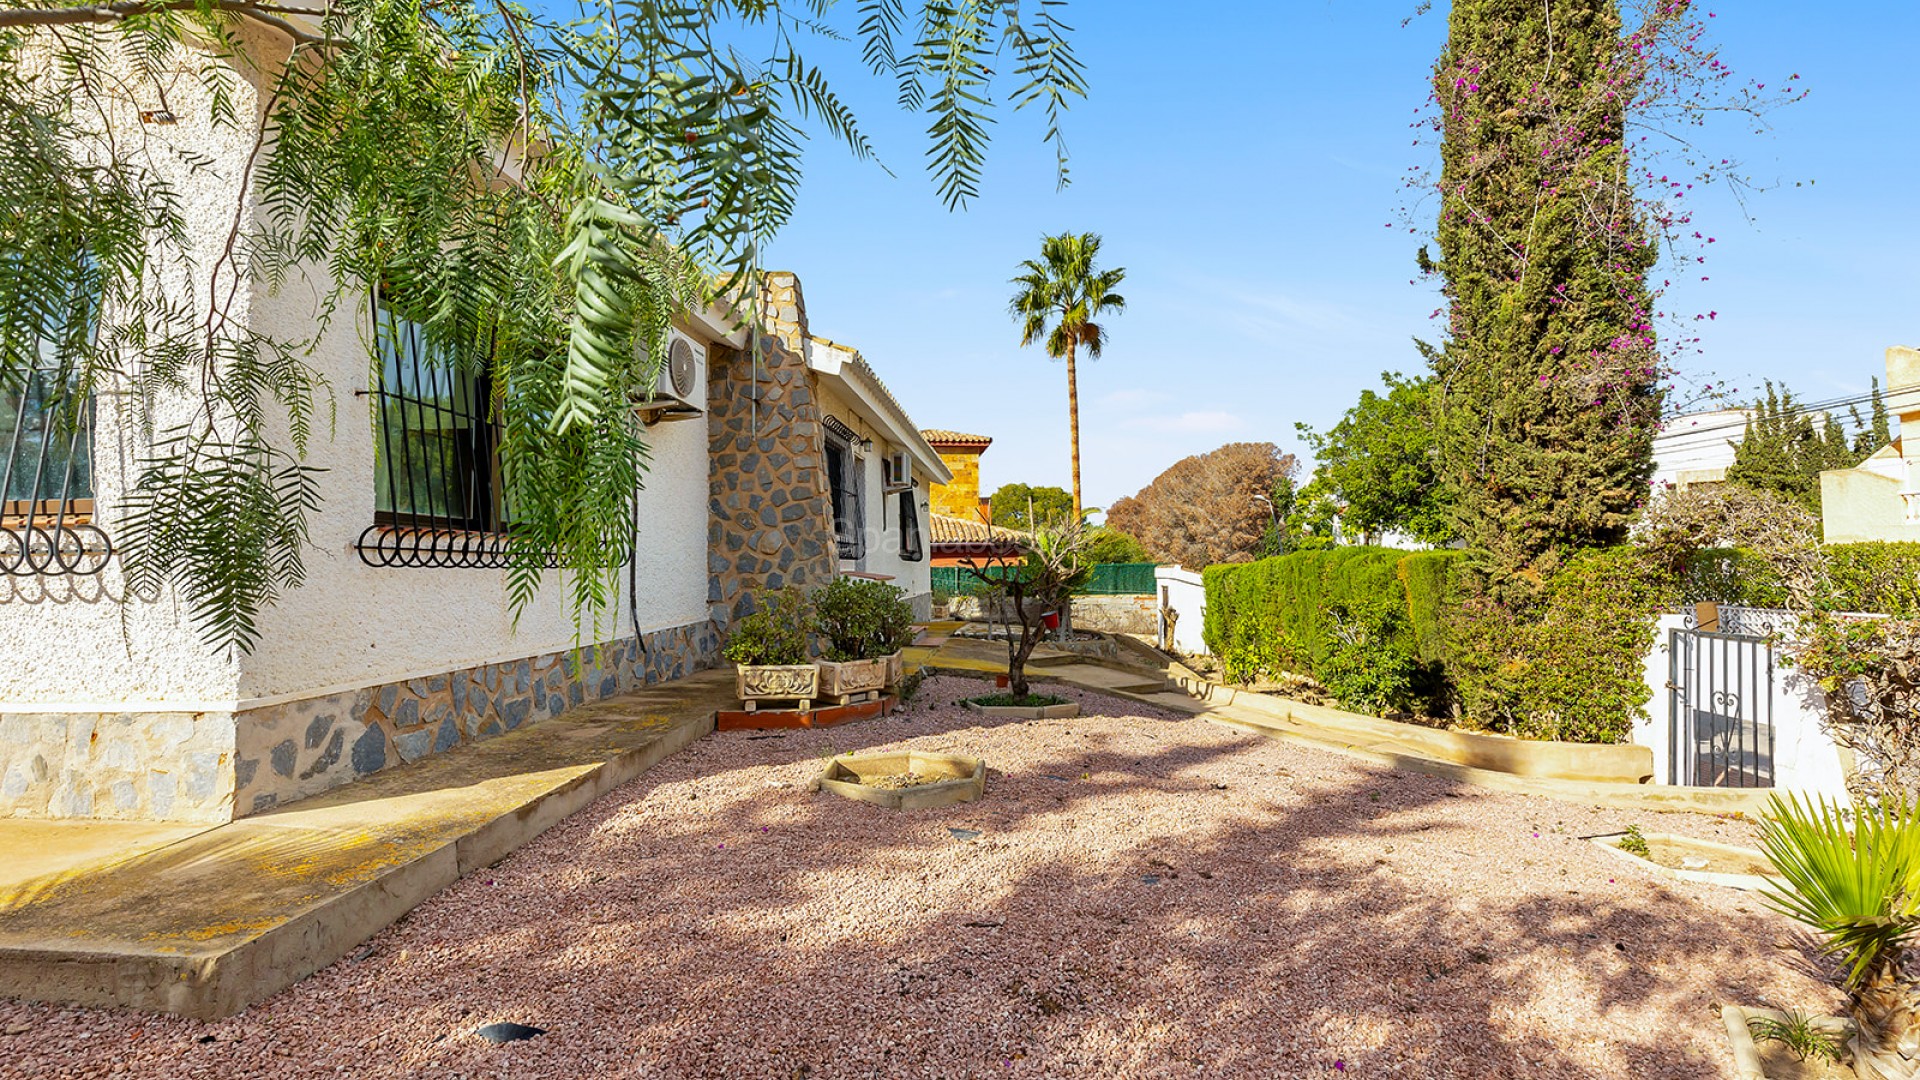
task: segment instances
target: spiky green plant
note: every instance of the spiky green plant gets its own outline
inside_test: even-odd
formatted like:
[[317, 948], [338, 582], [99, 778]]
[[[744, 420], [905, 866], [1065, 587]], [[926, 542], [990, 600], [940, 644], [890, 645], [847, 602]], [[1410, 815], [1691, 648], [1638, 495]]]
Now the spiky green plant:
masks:
[[[628, 404], [656, 380], [673, 312], [719, 299], [756, 318], [761, 254], [792, 213], [808, 125], [866, 159], [874, 149], [803, 43], [858, 39], [868, 69], [894, 82], [905, 107], [928, 114], [929, 166], [943, 201], [958, 208], [976, 195], [995, 99], [1041, 110], [1065, 182], [1061, 113], [1085, 84], [1056, 0], [581, 0], [578, 9], [544, 15], [507, 0], [172, 0], [94, 6], [70, 0], [0, 0], [0, 394], [51, 363], [57, 385], [111, 392], [135, 441], [121, 457], [136, 463], [116, 525], [130, 577], [147, 589], [172, 582], [211, 646], [251, 648], [260, 609], [303, 580], [307, 524], [319, 507], [307, 446], [333, 395], [306, 360], [334, 317], [376, 289], [423, 332], [428, 362], [492, 376], [503, 485], [512, 503], [508, 603], [524, 610], [557, 565], [582, 634], [597, 631], [633, 542], [632, 498], [646, 471], [644, 434]], [[247, 150], [215, 219], [220, 250], [203, 259], [185, 204], [205, 197], [210, 147], [174, 136], [207, 127], [170, 114], [151, 125], [127, 121], [129, 104], [190, 84], [217, 137]], [[251, 323], [244, 305], [259, 289], [316, 295], [319, 324], [289, 337]], [[377, 334], [363, 334], [370, 368], [378, 370]]]
[[1842, 1059], [1842, 1042], [1835, 1033], [1822, 1029], [1811, 1016], [1800, 1010], [1787, 1011], [1783, 1020], [1770, 1017], [1750, 1017], [1747, 1022], [1750, 1031], [1757, 1041], [1779, 1041], [1802, 1062], [1811, 1059], [1837, 1062]]
[[1920, 989], [1906, 963], [1906, 949], [1920, 926], [1920, 806], [1906, 802], [1854, 807], [1851, 832], [1843, 808], [1822, 798], [1803, 801], [1798, 795], [1774, 796], [1762, 821], [1761, 846], [1786, 885], [1771, 885], [1762, 892], [1769, 905], [1810, 927], [1824, 939], [1824, 950], [1840, 959], [1858, 1033], [1855, 1043], [1856, 1070], [1866, 1076], [1911, 1077], [1920, 1042]]

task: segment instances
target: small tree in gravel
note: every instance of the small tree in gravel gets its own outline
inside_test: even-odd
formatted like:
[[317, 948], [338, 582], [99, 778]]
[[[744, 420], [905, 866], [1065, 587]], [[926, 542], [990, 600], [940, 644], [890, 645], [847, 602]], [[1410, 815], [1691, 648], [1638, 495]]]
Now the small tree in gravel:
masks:
[[982, 586], [981, 597], [992, 619], [1006, 621], [1009, 658], [1009, 691], [1018, 698], [1030, 693], [1025, 671], [1027, 661], [1044, 636], [1046, 615], [1058, 613], [1064, 615], [1074, 592], [1088, 581], [1094, 565], [1085, 557], [1091, 533], [1082, 523], [1066, 523], [1036, 529], [1021, 556], [998, 556], [965, 564], [962, 569]]

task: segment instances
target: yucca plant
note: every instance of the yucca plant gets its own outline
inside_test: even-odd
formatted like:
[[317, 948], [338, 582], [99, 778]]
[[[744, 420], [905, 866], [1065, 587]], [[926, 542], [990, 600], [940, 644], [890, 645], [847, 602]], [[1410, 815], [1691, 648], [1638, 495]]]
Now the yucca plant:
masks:
[[1844, 984], [1858, 1032], [1853, 1041], [1856, 1072], [1863, 1077], [1908, 1080], [1920, 1075], [1920, 988], [1904, 956], [1910, 940], [1920, 929], [1920, 806], [1904, 801], [1854, 808], [1851, 832], [1842, 806], [1825, 801], [1775, 796], [1762, 823], [1761, 846], [1786, 884], [1769, 886], [1763, 894], [1770, 906], [1814, 929], [1824, 940], [1824, 949], [1845, 965]]

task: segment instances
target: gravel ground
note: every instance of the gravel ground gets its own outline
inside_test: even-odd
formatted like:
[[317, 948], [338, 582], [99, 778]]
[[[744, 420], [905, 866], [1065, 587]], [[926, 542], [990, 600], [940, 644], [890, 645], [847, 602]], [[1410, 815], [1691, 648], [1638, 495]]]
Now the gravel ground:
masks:
[[[1629, 825], [1748, 843], [1749, 826], [1706, 818], [1599, 811], [1458, 787], [1076, 691], [1090, 715], [1066, 721], [984, 724], [952, 703], [980, 684], [934, 678], [905, 716], [820, 732], [712, 736], [425, 905], [356, 954], [230, 1021], [204, 1023], [118, 1012], [0, 1003], [0, 1077], [636, 1077], [734, 1078], [1081, 1077], [1731, 1077], [1716, 1007], [1723, 1002], [1832, 1008], [1839, 1003], [1806, 939], [1747, 894], [1660, 878], [1594, 850], [1579, 838]], [[886, 745], [982, 755], [992, 770], [985, 800], [944, 810], [898, 813], [806, 790], [826, 754]], [[531, 1041], [494, 1046], [470, 1034], [491, 1021], [522, 1021], [548, 1030]]]

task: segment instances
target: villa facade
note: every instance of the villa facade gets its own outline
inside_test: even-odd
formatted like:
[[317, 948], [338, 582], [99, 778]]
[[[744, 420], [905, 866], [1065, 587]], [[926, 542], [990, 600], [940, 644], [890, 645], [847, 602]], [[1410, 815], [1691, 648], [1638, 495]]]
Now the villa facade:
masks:
[[[820, 586], [843, 572], [880, 577], [904, 589], [924, 615], [929, 603], [927, 492], [951, 475], [860, 353], [812, 336], [798, 278], [770, 275], [768, 315], [757, 348], [724, 311], [687, 312], [673, 322], [672, 352], [696, 374], [669, 407], [642, 403], [650, 461], [634, 501], [637, 543], [618, 573], [620, 607], [583, 641], [555, 577], [516, 620], [508, 611], [497, 478], [497, 440], [481, 385], [422, 359], [417, 334], [377, 335], [379, 297], [365, 294], [355, 317], [335, 316], [307, 358], [332, 396], [315, 410], [338, 420], [315, 428], [306, 459], [318, 472], [321, 509], [311, 516], [306, 581], [258, 614], [258, 643], [247, 652], [209, 649], [191, 622], [183, 595], [136, 595], [110, 547], [143, 441], [103, 399], [71, 438], [46, 422], [35, 386], [0, 401], [0, 711], [0, 816], [216, 822], [253, 814], [633, 689], [715, 665], [728, 628], [767, 589]], [[175, 92], [176, 125], [143, 132], [213, 163], [169, 177], [188, 204], [233, 208], [250, 139], [207, 127], [191, 84]], [[290, 338], [319, 325], [317, 290], [255, 287], [234, 310], [249, 325]], [[56, 536], [96, 553], [74, 561], [44, 557]], [[198, 237], [197, 266], [213, 265], [222, 229]], [[258, 100], [236, 102], [239, 116], [259, 116]], [[183, 282], [182, 295], [205, 295], [199, 280]]]

